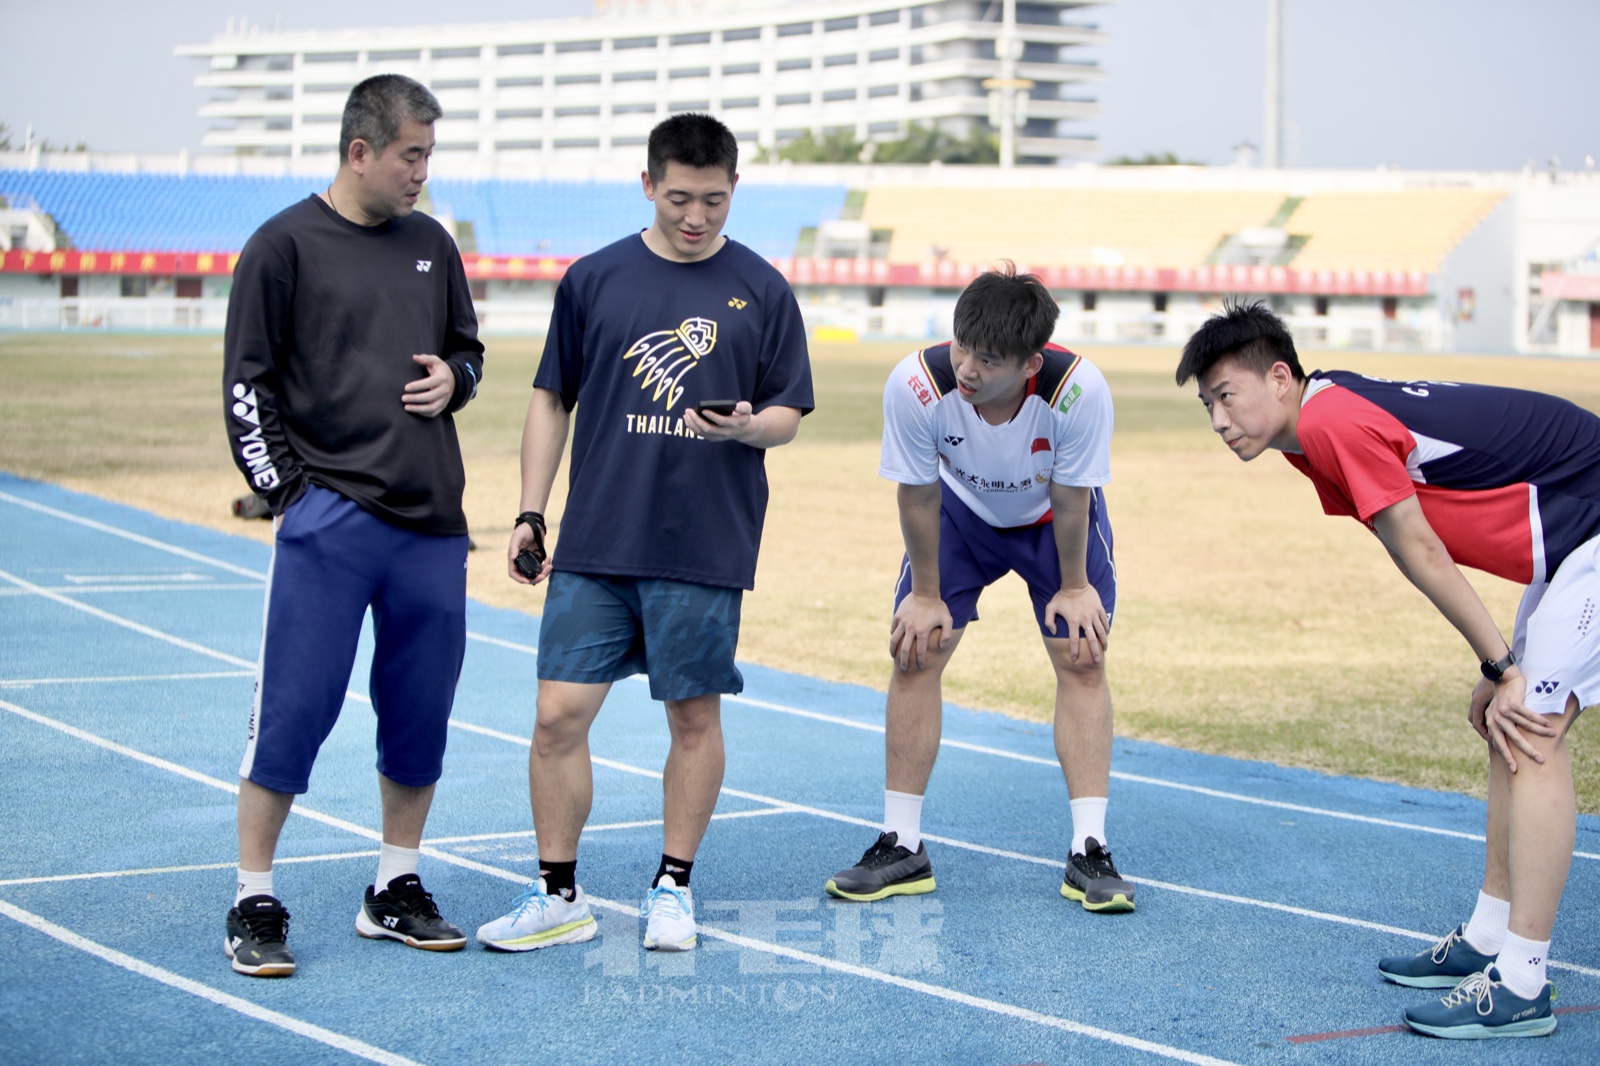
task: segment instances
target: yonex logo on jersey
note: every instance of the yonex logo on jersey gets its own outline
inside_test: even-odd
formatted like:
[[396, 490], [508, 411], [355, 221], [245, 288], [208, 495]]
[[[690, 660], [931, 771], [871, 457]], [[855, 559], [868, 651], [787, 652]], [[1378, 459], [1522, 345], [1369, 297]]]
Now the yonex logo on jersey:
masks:
[[948, 435], [943, 439], [953, 447], [958, 446], [965, 440], [965, 438], [952, 435]]
[[1062, 398], [1058, 405], [1058, 410], [1064, 413], [1068, 411], [1071, 407], [1082, 394], [1082, 389], [1079, 384], [1074, 383]]
[[1542, 680], [1535, 685], [1534, 690], [1535, 694], [1542, 695], [1554, 694], [1559, 689], [1559, 680]]
[[432, 264], [432, 260], [419, 260], [416, 261], [416, 271], [425, 273], [430, 272]]
[[747, 306], [747, 301], [736, 298], [730, 298], [728, 302], [728, 306], [737, 310], [741, 310]]
[[239, 438], [239, 455], [248, 469], [255, 487], [264, 490], [271, 490], [279, 485], [280, 480], [261, 432], [258, 401], [256, 391], [241, 382], [233, 385], [232, 394], [236, 400], [232, 407], [232, 413], [242, 421], [255, 427]]
[[235, 416], [254, 425], [259, 425], [258, 404], [257, 396], [254, 390], [248, 388], [244, 383], [236, 383], [231, 393], [237, 399], [231, 408]]

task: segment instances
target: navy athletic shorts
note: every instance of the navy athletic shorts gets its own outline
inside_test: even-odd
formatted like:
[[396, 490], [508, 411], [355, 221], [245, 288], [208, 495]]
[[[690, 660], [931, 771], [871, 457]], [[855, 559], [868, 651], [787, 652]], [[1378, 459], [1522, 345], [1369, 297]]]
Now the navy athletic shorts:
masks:
[[683, 700], [713, 693], [739, 693], [744, 682], [735, 662], [743, 590], [665, 579], [598, 576], [557, 570], [551, 574], [540, 631], [537, 676], [542, 680], [582, 683], [609, 683], [639, 673], [648, 675], [652, 699]]
[[263, 637], [249, 736], [239, 775], [270, 790], [303, 794], [317, 753], [335, 724], [345, 700], [365, 614], [371, 608], [375, 643], [369, 689], [377, 722], [377, 770], [399, 784], [418, 788], [435, 783], [441, 775], [448, 720], [465, 649], [465, 573], [468, 536], [436, 536], [405, 530], [378, 519], [338, 493], [314, 485], [281, 516], [269, 573]]
[[[1051, 639], [1068, 636], [1057, 619], [1058, 632], [1053, 634], [1044, 622], [1044, 609], [1060, 589], [1061, 575], [1052, 524], [1010, 529], [993, 527], [977, 515], [943, 483], [940, 519], [940, 594], [950, 612], [957, 631], [978, 618], [977, 603], [982, 591], [1009, 572], [1016, 572], [1027, 583], [1041, 634]], [[1087, 554], [1087, 577], [1098, 593], [1109, 620], [1113, 620], [1117, 591], [1112, 532], [1101, 488], [1091, 489]], [[894, 598], [895, 609], [911, 592], [912, 578], [908, 556], [903, 562]]]

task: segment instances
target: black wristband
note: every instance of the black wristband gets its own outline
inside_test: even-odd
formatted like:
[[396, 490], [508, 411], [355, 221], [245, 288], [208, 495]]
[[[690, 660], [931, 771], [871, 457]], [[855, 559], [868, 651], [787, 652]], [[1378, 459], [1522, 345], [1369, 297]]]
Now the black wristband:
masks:
[[543, 515], [537, 512], [526, 511], [519, 514], [514, 523], [513, 528], [522, 524], [527, 524], [542, 534], [546, 529], [546, 523]]

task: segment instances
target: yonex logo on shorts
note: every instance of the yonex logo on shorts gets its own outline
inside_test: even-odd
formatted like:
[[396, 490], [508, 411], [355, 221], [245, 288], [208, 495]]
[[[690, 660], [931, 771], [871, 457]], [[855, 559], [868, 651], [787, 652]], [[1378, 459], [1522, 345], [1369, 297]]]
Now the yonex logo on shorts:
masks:
[[1559, 686], [1559, 680], [1544, 680], [1537, 683], [1534, 688], [1535, 694], [1542, 695], [1554, 694], [1557, 690]]

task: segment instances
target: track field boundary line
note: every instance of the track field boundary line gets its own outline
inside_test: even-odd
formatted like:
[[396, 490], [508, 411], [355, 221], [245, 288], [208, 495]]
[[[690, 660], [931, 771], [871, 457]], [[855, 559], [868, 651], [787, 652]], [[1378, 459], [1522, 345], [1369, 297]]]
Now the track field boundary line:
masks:
[[390, 1066], [421, 1066], [416, 1061], [345, 1035], [259, 1005], [249, 1000], [226, 993], [108, 947], [1, 899], [0, 914], [71, 947], [116, 966], [238, 1013], [369, 1061]]
[[[1484, 835], [1295, 804], [1112, 770], [1112, 779], [1198, 794], [1251, 805], [1484, 843]], [[37, 503], [0, 491], [0, 502], [8, 502], [146, 546], [265, 581], [266, 575], [231, 563]], [[723, 698], [762, 709], [882, 734], [885, 727], [832, 715], [731, 694]], [[1007, 750], [941, 738], [941, 746], [1051, 767], [1059, 766], [1055, 761]], [[538, 649], [529, 645], [468, 631], [467, 638], [536, 657]], [[1600, 853], [1573, 851], [1574, 858], [1600, 862]], [[638, 676], [624, 680], [642, 681]], [[63, 596], [60, 602], [74, 602]]]
[[[812, 964], [827, 970], [898, 987], [993, 1014], [1016, 1019], [1199, 1066], [1240, 1066], [1237, 1063], [1107, 1030], [1010, 1004], [832, 959], [701, 924], [699, 932], [747, 948]], [[115, 742], [0, 699], [0, 708], [107, 750], [174, 773], [196, 783], [236, 795], [238, 786]], [[207, 998], [212, 989], [96, 944], [0, 900], [0, 914], [14, 912], [41, 923], [103, 951], [117, 955], [146, 976], [185, 982], [177, 986]], [[421, 851], [434, 859], [521, 885], [528, 883], [526, 875], [425, 845]], [[381, 832], [296, 804], [290, 812], [371, 840], [381, 840]], [[589, 902], [604, 909], [636, 918], [639, 907], [590, 895]], [[410, 1064], [410, 1060], [384, 1059], [399, 1064]], [[239, 1004], [255, 1007], [242, 999]]]

